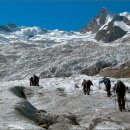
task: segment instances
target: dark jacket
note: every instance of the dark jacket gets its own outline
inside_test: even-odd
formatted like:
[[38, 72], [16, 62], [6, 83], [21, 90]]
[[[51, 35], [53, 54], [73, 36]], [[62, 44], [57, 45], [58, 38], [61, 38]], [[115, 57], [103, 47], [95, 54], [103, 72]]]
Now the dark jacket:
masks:
[[93, 84], [91, 80], [87, 80], [87, 85], [90, 86], [92, 85], [93, 87]]
[[84, 80], [82, 84], [82, 86], [86, 87], [89, 86], [93, 85], [92, 81], [90, 80], [86, 80], [88, 81]]
[[126, 87], [122, 81], [118, 80], [115, 86], [116, 94], [120, 96], [124, 96], [126, 91]]

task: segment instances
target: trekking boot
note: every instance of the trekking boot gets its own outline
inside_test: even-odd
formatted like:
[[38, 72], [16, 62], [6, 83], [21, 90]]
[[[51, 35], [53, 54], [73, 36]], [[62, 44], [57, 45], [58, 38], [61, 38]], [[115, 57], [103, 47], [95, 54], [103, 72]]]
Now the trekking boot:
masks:
[[119, 109], [122, 113], [122, 107], [119, 107]]

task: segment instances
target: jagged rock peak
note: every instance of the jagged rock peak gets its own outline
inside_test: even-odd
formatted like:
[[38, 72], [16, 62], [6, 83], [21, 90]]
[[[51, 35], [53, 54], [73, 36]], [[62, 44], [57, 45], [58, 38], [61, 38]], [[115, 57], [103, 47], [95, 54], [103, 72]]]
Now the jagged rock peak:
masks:
[[98, 41], [108, 42], [112, 42], [120, 38], [121, 38], [129, 32], [130, 32], [130, 14], [126, 12], [121, 13], [117, 14], [113, 14], [108, 11], [104, 6], [99, 13], [99, 15], [95, 17], [82, 29], [81, 30], [82, 33], [87, 33], [87, 32], [95, 34], [95, 39]]
[[106, 8], [104, 7], [103, 7], [99, 14], [98, 19], [99, 17], [99, 24], [100, 26], [105, 23], [106, 19], [106, 17], [108, 14], [108, 12]]
[[84, 27], [82, 28], [80, 32], [83, 33], [85, 33], [91, 31], [93, 33], [99, 32], [98, 31], [103, 24], [105, 24], [106, 20], [106, 18], [109, 13], [107, 9], [108, 8], [103, 7], [99, 13], [99, 15], [93, 18], [90, 22], [91, 23], [89, 23]]
[[103, 7], [100, 12], [99, 15], [106, 14], [108, 11], [109, 10], [105, 7]]
[[10, 23], [6, 25], [0, 25], [0, 31], [3, 32], [10, 32], [14, 31], [17, 27], [15, 23]]

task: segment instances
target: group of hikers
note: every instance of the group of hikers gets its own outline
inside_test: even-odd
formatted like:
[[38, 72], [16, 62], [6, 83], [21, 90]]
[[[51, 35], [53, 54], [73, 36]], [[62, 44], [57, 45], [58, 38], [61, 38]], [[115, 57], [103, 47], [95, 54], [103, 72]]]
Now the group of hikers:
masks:
[[[120, 111], [125, 110], [125, 106], [126, 94], [126, 87], [124, 83], [120, 80], [118, 80], [116, 84], [115, 84], [113, 88], [114, 94], [115, 92], [117, 96], [117, 100], [119, 108]], [[100, 87], [100, 83], [104, 83], [106, 88], [107, 93], [107, 97], [110, 97], [112, 95], [110, 90], [111, 88], [111, 82], [109, 78], [105, 77], [100, 81], [99, 80], [99, 85]], [[90, 92], [90, 88], [91, 84], [93, 87], [93, 84], [91, 80], [86, 80], [84, 79], [82, 83], [84, 93], [86, 96], [86, 92], [89, 96]]]
[[[125, 95], [126, 91], [126, 87], [124, 83], [120, 80], [119, 79], [115, 85], [114, 84], [113, 90], [115, 94], [116, 92], [117, 98], [119, 109], [120, 111], [125, 110], [125, 105], [126, 93]], [[112, 95], [110, 89], [111, 91], [111, 82], [109, 78], [105, 77], [103, 79], [99, 81], [99, 87], [101, 83], [104, 83], [106, 88], [107, 93], [107, 97], [110, 97]], [[93, 84], [91, 80], [86, 80], [84, 79], [82, 83], [84, 95], [88, 94], [89, 96], [90, 92], [90, 86], [93, 86]], [[34, 74], [33, 77], [30, 78], [30, 86], [39, 86], [39, 77]]]
[[38, 76], [34, 74], [29, 80], [30, 80], [30, 86], [39, 86], [39, 77]]

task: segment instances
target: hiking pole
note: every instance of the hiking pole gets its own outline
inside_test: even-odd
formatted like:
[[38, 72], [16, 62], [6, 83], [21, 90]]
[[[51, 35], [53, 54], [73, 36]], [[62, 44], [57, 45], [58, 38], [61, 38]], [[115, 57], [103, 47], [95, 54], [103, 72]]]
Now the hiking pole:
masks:
[[128, 110], [129, 111], [130, 111], [129, 108], [128, 103], [126, 97], [126, 93], [125, 95], [125, 99]]
[[101, 89], [100, 82], [99, 83], [99, 89]]
[[115, 96], [115, 111], [116, 109], [116, 94]]

